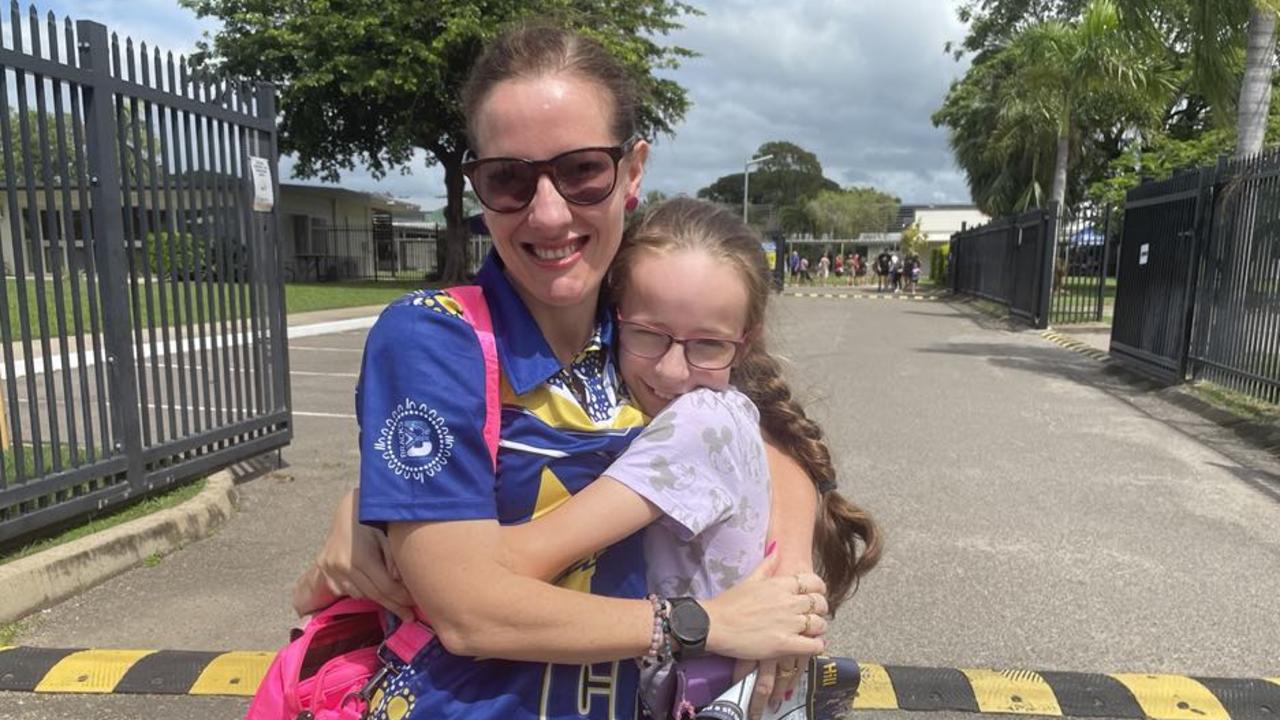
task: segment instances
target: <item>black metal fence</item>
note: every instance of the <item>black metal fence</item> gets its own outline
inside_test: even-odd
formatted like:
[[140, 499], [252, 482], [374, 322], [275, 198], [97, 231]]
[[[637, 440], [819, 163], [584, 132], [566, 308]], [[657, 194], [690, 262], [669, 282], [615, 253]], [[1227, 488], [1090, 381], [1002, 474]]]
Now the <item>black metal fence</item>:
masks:
[[955, 292], [975, 295], [1007, 305], [1014, 316], [1025, 319], [1037, 327], [1104, 320], [1114, 295], [1115, 260], [1121, 240], [1120, 223], [1112, 223], [1112, 209], [1105, 206], [1084, 206], [1057, 211], [1052, 209], [1035, 209], [1016, 217], [1002, 218], [955, 235], [952, 242], [952, 287]]
[[1115, 273], [1121, 237], [1122, 223], [1110, 206], [1089, 205], [1075, 208], [1064, 208], [1058, 217], [1050, 314], [1050, 324], [1066, 324], [1102, 321], [1110, 314], [1115, 292]]
[[[296, 243], [294, 254], [284, 256], [284, 282], [331, 282], [355, 280], [420, 280], [438, 271], [437, 243], [442, 242], [443, 228], [430, 234], [407, 233], [398, 229], [360, 228], [328, 228], [322, 232], [312, 231], [304, 253]], [[469, 241], [469, 271], [475, 273], [487, 255], [492, 243], [488, 236], [473, 236]]]
[[1035, 209], [1016, 217], [998, 219], [984, 225], [956, 234], [951, 243], [952, 288], [954, 292], [974, 295], [1008, 306], [1011, 314], [1041, 328], [1047, 327], [1049, 322], [1055, 235], [1057, 231], [1056, 207], [1048, 210]]
[[1280, 150], [1246, 159], [1220, 162], [1216, 167], [1183, 173], [1164, 181], [1145, 184], [1128, 193], [1125, 218], [1125, 245], [1122, 253], [1111, 348], [1113, 355], [1130, 366], [1172, 383], [1199, 377], [1269, 402], [1280, 402]]
[[[287, 443], [292, 432], [277, 220], [262, 189], [278, 196], [274, 89], [216, 80], [159, 51], [116, 38], [97, 22], [41, 20], [33, 7], [26, 19], [15, 1], [0, 49], [0, 108], [3, 163], [0, 241], [6, 271], [0, 277], [0, 406], [0, 544], [93, 512]], [[270, 173], [255, 195], [255, 169]]]

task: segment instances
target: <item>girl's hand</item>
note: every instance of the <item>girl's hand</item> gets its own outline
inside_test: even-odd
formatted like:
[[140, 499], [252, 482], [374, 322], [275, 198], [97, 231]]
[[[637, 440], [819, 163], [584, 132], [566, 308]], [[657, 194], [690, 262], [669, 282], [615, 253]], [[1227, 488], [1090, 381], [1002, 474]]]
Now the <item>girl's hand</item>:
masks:
[[294, 609], [301, 615], [323, 608], [341, 596], [372, 599], [407, 621], [413, 618], [413, 601], [394, 564], [386, 535], [378, 530], [359, 524], [357, 516], [356, 491], [351, 491], [342, 498], [335, 513], [324, 545], [311, 568], [306, 571], [294, 587]]
[[773, 659], [788, 656], [807, 656], [821, 653], [824, 649], [828, 607], [825, 597], [825, 583], [813, 573], [801, 573], [780, 577], [771, 577], [779, 562], [779, 554], [775, 552], [767, 556], [756, 570], [736, 586], [703, 603], [710, 622], [707, 650], [720, 655], [749, 660]]
[[763, 660], [759, 661], [741, 660], [736, 662], [732, 681], [736, 683], [754, 671], [758, 671], [749, 706], [748, 713], [749, 720], [760, 720], [766, 707], [776, 712], [782, 702], [789, 699], [803, 672], [808, 670], [809, 657], [789, 657], [776, 660]]

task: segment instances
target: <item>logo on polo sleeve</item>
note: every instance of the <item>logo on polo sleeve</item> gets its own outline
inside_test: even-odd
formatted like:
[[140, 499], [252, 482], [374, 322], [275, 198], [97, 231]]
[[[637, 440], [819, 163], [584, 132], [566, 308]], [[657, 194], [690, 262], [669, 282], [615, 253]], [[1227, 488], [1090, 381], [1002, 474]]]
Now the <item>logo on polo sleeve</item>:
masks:
[[390, 470], [399, 476], [423, 482], [438, 473], [448, 462], [454, 439], [444, 421], [436, 411], [410, 399], [406, 399], [392, 411], [373, 446], [381, 455]]

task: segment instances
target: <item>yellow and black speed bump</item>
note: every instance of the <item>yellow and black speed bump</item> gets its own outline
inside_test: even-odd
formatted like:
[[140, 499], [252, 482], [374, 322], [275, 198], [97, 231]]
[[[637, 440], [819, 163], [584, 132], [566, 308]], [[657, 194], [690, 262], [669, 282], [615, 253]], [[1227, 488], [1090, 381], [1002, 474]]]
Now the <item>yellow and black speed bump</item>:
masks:
[[[1276, 720], [1280, 715], [1280, 677], [1240, 679], [1130, 673], [1103, 674], [1041, 671], [906, 667], [859, 663], [860, 686], [847, 710], [967, 711], [972, 713], [1169, 720]], [[51, 693], [112, 693], [252, 696], [274, 657], [272, 652], [217, 652], [122, 650], [82, 650], [15, 647], [0, 649], [0, 691]], [[846, 714], [812, 720], [833, 720]]]
[[181, 694], [198, 695], [252, 695], [275, 655], [271, 652], [219, 652], [86, 649], [0, 648], [0, 691], [18, 691], [60, 693]]
[[894, 300], [933, 301], [939, 299], [938, 295], [914, 293], [910, 294], [878, 293], [870, 293], [812, 292], [786, 291], [782, 295], [790, 297], [841, 299], [865, 299]]
[[1280, 677], [1263, 679], [1194, 678], [1190, 676], [1123, 673], [1111, 674], [885, 666], [863, 663], [861, 669], [861, 687], [850, 708], [854, 710], [890, 709], [929, 711], [962, 711], [997, 714], [1026, 714], [1048, 716], [1128, 718], [1154, 718], [1160, 720], [1274, 720], [1280, 713]]
[[1107, 362], [1111, 359], [1108, 352], [1092, 346], [1077, 339], [1053, 330], [1047, 329], [1040, 332], [1042, 337], [1058, 345], [1101, 362]]

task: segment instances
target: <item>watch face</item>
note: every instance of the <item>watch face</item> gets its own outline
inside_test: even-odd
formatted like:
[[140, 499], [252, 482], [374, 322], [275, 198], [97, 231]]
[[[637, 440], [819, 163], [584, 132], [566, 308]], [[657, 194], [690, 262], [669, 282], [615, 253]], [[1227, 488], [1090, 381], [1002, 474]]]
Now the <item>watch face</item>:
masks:
[[704, 609], [694, 601], [676, 603], [671, 611], [670, 620], [672, 632], [681, 643], [688, 644], [696, 644], [705, 642], [709, 628], [709, 620]]

